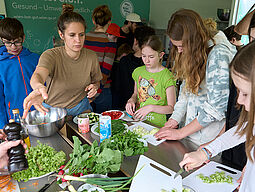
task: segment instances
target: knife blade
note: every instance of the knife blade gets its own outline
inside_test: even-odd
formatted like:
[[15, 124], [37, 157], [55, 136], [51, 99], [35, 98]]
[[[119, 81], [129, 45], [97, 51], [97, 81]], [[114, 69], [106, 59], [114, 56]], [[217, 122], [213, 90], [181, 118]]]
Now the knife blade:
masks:
[[49, 183], [44, 185], [44, 187], [43, 187], [37, 192], [44, 192], [57, 180], [55, 179], [53, 180]]
[[174, 175], [174, 179], [184, 172], [185, 171], [184, 168], [182, 168]]
[[172, 175], [170, 173], [163, 169], [159, 167], [152, 163], [150, 163], [150, 167], [151, 166], [156, 169], [165, 174], [171, 177]]

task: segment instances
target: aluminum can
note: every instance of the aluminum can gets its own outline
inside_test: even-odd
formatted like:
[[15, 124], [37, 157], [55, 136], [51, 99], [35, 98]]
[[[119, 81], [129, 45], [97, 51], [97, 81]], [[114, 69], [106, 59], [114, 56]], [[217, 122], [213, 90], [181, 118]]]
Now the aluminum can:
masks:
[[103, 140], [108, 139], [111, 137], [111, 117], [109, 116], [101, 116], [99, 120], [100, 124], [100, 144]]
[[83, 133], [88, 133], [90, 129], [88, 128], [90, 128], [89, 125], [89, 117], [90, 116], [86, 115], [80, 114], [82, 115], [78, 115], [78, 129], [80, 133], [85, 134]]

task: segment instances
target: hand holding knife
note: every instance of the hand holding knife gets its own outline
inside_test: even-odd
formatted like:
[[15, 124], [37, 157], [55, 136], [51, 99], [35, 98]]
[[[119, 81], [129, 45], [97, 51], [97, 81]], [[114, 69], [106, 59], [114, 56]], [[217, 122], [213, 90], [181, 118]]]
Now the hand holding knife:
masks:
[[174, 179], [178, 177], [180, 175], [186, 170], [182, 167], [174, 176]]

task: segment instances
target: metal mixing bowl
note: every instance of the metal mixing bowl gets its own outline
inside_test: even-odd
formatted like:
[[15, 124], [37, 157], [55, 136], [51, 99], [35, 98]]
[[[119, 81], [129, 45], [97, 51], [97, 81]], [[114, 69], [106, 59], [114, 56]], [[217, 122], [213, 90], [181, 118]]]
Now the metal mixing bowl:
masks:
[[65, 121], [65, 117], [67, 113], [65, 109], [61, 108], [49, 108], [48, 111], [45, 116], [43, 113], [42, 113], [36, 110], [29, 112], [25, 120], [22, 124], [28, 129], [29, 134], [30, 134], [37, 137], [46, 137], [50, 136], [54, 134], [64, 126]]

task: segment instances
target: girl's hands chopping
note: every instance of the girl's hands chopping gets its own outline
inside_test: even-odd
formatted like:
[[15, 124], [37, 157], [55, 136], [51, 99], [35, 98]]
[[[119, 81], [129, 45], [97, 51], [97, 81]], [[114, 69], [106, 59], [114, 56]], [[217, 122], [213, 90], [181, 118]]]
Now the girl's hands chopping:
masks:
[[188, 171], [200, 166], [204, 163], [205, 163], [206, 160], [208, 160], [207, 156], [203, 150], [199, 150], [201, 151], [195, 151], [190, 153], [186, 153], [184, 156], [183, 160], [179, 163], [180, 167], [184, 167], [186, 171]]

